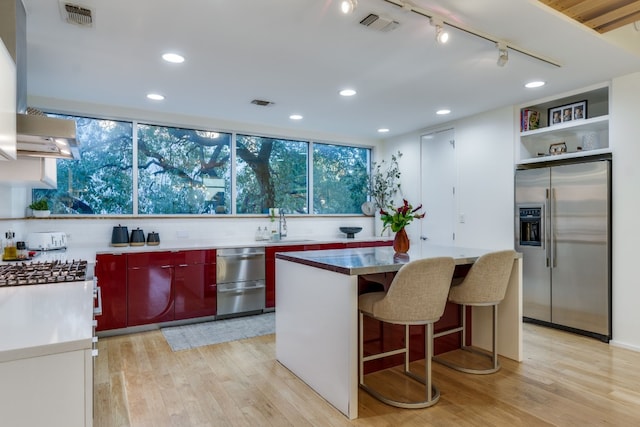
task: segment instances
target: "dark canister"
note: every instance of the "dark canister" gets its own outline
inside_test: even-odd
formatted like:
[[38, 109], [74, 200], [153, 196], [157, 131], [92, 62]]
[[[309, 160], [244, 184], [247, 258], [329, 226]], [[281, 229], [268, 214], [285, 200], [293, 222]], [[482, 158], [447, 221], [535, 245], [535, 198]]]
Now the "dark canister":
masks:
[[129, 235], [127, 227], [119, 225], [113, 227], [111, 243], [112, 246], [119, 247], [128, 246], [129, 242]]
[[144, 246], [145, 244], [145, 239], [143, 229], [142, 231], [140, 228], [136, 228], [138, 229], [132, 230], [131, 235], [129, 241], [129, 245], [132, 246]]
[[152, 246], [156, 246], [160, 244], [160, 240], [159, 235], [157, 232], [149, 232], [147, 236], [147, 245]]

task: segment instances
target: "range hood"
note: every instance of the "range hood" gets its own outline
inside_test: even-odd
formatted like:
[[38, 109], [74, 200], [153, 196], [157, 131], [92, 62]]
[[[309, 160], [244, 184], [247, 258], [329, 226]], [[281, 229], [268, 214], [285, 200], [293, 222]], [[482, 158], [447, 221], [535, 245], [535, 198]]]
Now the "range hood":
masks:
[[73, 159], [79, 157], [78, 142], [76, 138], [76, 124], [74, 120], [48, 117], [36, 110], [26, 108], [26, 27], [27, 23], [25, 10], [22, 0], [1, 0], [0, 5], [0, 35], [13, 59], [16, 64], [17, 90], [16, 109], [18, 113], [16, 119], [17, 141], [17, 156], [22, 157], [49, 157]]
[[17, 155], [25, 157], [48, 157], [74, 159], [79, 158], [79, 152], [76, 137], [76, 124], [74, 120], [54, 118], [45, 115], [23, 114], [17, 114]]

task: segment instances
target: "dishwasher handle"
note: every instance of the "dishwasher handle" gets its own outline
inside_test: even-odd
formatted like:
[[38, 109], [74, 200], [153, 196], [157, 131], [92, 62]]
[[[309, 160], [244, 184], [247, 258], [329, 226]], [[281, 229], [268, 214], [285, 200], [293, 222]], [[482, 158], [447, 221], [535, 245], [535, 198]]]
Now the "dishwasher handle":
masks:
[[241, 292], [257, 290], [262, 289], [266, 287], [264, 281], [256, 281], [252, 282], [231, 283], [223, 284], [217, 284], [217, 292], [220, 294], [236, 292]]

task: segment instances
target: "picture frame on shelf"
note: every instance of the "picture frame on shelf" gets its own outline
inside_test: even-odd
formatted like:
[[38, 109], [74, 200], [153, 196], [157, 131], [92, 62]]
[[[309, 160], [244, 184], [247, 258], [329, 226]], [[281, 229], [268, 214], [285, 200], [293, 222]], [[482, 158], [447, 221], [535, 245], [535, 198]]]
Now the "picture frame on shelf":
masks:
[[548, 120], [549, 126], [552, 126], [576, 120], [584, 120], [587, 116], [587, 101], [584, 100], [579, 102], [574, 103], [551, 108], [548, 111]]
[[567, 152], [567, 147], [565, 142], [560, 142], [558, 143], [550, 144], [549, 149], [549, 154], [551, 155], [555, 155], [562, 154]]

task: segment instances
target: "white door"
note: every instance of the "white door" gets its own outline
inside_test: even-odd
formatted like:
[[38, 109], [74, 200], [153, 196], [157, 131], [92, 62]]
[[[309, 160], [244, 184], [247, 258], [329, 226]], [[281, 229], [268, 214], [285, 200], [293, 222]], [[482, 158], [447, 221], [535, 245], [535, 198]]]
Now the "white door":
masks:
[[454, 133], [453, 129], [449, 129], [421, 136], [421, 198], [426, 216], [421, 222], [421, 241], [441, 245], [453, 246], [455, 238], [455, 187], [457, 174]]

